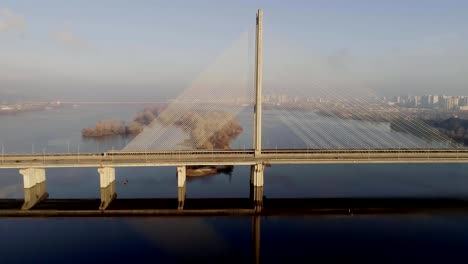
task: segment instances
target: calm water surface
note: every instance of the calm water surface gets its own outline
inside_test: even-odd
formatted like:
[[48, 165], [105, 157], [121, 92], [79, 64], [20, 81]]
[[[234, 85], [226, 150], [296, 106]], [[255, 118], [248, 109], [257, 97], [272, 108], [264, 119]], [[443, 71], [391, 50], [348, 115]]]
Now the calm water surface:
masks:
[[[252, 239], [252, 223], [256, 221], [252, 217], [195, 218], [94, 218], [0, 219], [0, 263], [31, 262], [67, 263], [100, 262], [152, 262], [173, 263], [182, 261], [199, 262], [250, 262], [256, 251]], [[468, 214], [446, 213], [445, 214], [319, 217], [275, 217], [261, 218], [257, 231], [261, 241], [259, 249], [262, 262], [294, 261], [308, 257], [310, 262], [342, 262], [381, 263], [414, 262], [437, 263], [468, 259], [465, 249], [468, 241]], [[466, 197], [468, 193], [468, 166], [463, 164], [438, 164], [434, 165], [298, 165], [276, 166], [267, 169], [265, 177], [265, 197]], [[0, 116], [0, 142], [7, 153], [93, 152], [124, 148], [130, 138], [115, 137], [97, 141], [81, 139], [81, 128], [94, 125], [97, 120], [111, 118], [131, 120], [141, 106], [82, 106], [77, 108], [68, 108], [10, 116]], [[175, 167], [155, 168], [120, 168], [116, 170], [117, 192], [120, 198], [177, 198]], [[47, 188], [51, 198], [99, 198], [99, 178], [96, 169], [47, 169]], [[187, 183], [187, 198], [249, 197], [249, 167], [235, 167], [233, 175], [220, 175], [192, 180]], [[267, 112], [264, 121], [264, 148], [304, 147], [304, 142], [287, 126], [275, 118], [275, 112]], [[0, 198], [23, 198], [22, 179], [17, 170], [0, 170]], [[251, 145], [251, 115], [243, 112], [239, 117], [245, 131], [231, 146], [241, 149]], [[330, 129], [336, 138], [345, 137], [328, 122], [322, 121], [323, 129]], [[375, 124], [373, 130], [392, 134], [387, 124]], [[404, 140], [418, 140], [409, 135], [398, 134], [397, 138]], [[364, 129], [370, 126], [356, 121], [353, 125]], [[128, 184], [122, 183], [128, 178]]]

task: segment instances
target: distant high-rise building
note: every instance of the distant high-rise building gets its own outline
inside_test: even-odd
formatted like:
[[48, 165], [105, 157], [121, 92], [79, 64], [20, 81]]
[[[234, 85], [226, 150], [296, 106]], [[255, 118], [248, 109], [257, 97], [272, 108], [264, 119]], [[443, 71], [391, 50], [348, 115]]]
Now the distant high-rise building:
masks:
[[454, 110], [457, 105], [458, 107], [458, 103], [456, 106], [455, 102], [455, 98], [449, 97], [445, 97], [443, 107], [444, 105], [444, 110], [450, 111]]
[[461, 96], [439, 95], [435, 95], [428, 94], [420, 96], [406, 95], [395, 96], [389, 101], [386, 97], [382, 97], [378, 100], [390, 105], [398, 105], [402, 107], [407, 107], [411, 108], [416, 107], [421, 107], [431, 109], [442, 109], [448, 111], [464, 110], [468, 109], [468, 96]]
[[401, 102], [401, 97], [400, 96], [396, 96], [393, 98], [393, 102], [397, 103], [398, 104], [402, 103]]
[[421, 105], [421, 97], [419, 96], [413, 96], [409, 98], [409, 100], [410, 106], [415, 107], [417, 107]]
[[280, 95], [279, 98], [278, 102], [281, 104], [287, 103], [288, 101], [288, 96], [286, 95]]
[[431, 95], [425, 95], [421, 97], [421, 106], [424, 107], [428, 108], [429, 107], [433, 105], [433, 96]]
[[405, 105], [409, 103], [410, 103], [410, 96], [408, 95], [401, 95], [400, 98], [400, 104]]
[[468, 105], [468, 97], [464, 96], [464, 97], [460, 99], [459, 104], [460, 107], [467, 107]]

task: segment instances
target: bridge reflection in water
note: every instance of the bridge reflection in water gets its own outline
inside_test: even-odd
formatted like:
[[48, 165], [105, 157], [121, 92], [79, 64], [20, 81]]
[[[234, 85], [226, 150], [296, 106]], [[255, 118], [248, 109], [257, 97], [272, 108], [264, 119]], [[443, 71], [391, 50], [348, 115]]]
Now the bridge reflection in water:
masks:
[[261, 228], [260, 226], [261, 220], [259, 216], [253, 216], [252, 219], [252, 263], [260, 263], [260, 252], [261, 232], [260, 234]]
[[[38, 205], [32, 210], [16, 210], [17, 213], [25, 213], [31, 216], [59, 216], [63, 215], [74, 216], [85, 216], [152, 215], [167, 215], [172, 217], [116, 218], [106, 218], [115, 223], [125, 223], [125, 225], [118, 225], [111, 226], [110, 231], [113, 235], [117, 226], [122, 227], [126, 230], [141, 235], [149, 246], [150, 251], [157, 248], [172, 258], [198, 258], [213, 260], [218, 260], [222, 263], [234, 263], [233, 260], [243, 260], [239, 263], [245, 263], [247, 258], [251, 258], [251, 263], [260, 263], [262, 256], [262, 222], [267, 220], [266, 216], [274, 216], [270, 219], [278, 219], [277, 216], [293, 218], [298, 215], [302, 218], [306, 215], [310, 218], [323, 219], [323, 215], [349, 219], [362, 219], [366, 217], [405, 215], [410, 216], [421, 215], [425, 218], [431, 215], [449, 215], [455, 212], [455, 216], [465, 215], [468, 211], [468, 203], [460, 199], [411, 199], [407, 198], [365, 199], [265, 199], [265, 209], [260, 213], [250, 210], [235, 209], [223, 210], [201, 210], [203, 206], [210, 207], [221, 205], [232, 208], [236, 207], [240, 208], [250, 201], [246, 198], [238, 199], [187, 199], [185, 210], [144, 209], [142, 205], [158, 205], [177, 206], [177, 199], [126, 199], [116, 200], [108, 210], [103, 211], [86, 209], [98, 207], [100, 199], [86, 200], [46, 200]], [[0, 200], [0, 212], [8, 212], [7, 207], [21, 208], [22, 200]], [[266, 221], [263, 230], [269, 230], [273, 221], [269, 225]], [[173, 217], [178, 215], [189, 215], [198, 217]], [[266, 247], [271, 247], [272, 241], [267, 239]], [[226, 243], [227, 240], [233, 242], [231, 235], [235, 237], [234, 244]], [[251, 244], [246, 245], [248, 232]], [[223, 218], [233, 220], [227, 225]], [[226, 215], [246, 215], [238, 218]], [[244, 237], [244, 243], [239, 243], [239, 237]], [[275, 254], [263, 251], [267, 257]], [[263, 239], [272, 237], [264, 233]], [[250, 254], [245, 250], [250, 247]], [[225, 233], [218, 233], [223, 229]], [[286, 249], [291, 245], [284, 245]], [[212, 214], [207, 217], [199, 217]]]

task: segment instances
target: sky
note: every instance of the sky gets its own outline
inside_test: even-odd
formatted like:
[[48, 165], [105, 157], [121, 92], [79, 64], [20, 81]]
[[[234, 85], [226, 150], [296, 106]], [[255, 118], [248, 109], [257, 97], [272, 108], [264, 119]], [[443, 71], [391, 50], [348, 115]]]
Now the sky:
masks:
[[[35, 98], [73, 100], [157, 100], [175, 97], [193, 86], [215, 85], [221, 89], [234, 89], [231, 81], [246, 78], [243, 89], [252, 86], [253, 75], [255, 14], [260, 7], [264, 12], [264, 91], [280, 91], [313, 95], [334, 88], [351, 91], [368, 90], [387, 96], [402, 94], [435, 94], [468, 95], [468, 2], [463, 0], [429, 0], [423, 1], [391, 0], [318, 0], [262, 1], [248, 0], [228, 1], [202, 0], [198, 1], [116, 0], [41, 0], [1, 0], [0, 5], [0, 97], [20, 95], [26, 98]], [[212, 79], [223, 80], [213, 84]]]

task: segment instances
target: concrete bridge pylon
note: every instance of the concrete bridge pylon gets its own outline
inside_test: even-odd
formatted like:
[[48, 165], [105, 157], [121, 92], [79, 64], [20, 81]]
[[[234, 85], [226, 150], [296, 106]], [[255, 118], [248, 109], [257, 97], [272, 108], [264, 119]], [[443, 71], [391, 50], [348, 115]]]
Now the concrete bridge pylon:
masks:
[[262, 74], [263, 56], [262, 52], [263, 38], [263, 13], [262, 9], [259, 9], [257, 14], [256, 23], [256, 44], [255, 67], [255, 94], [254, 117], [254, 144], [255, 156], [260, 156], [262, 151], [262, 87]]

